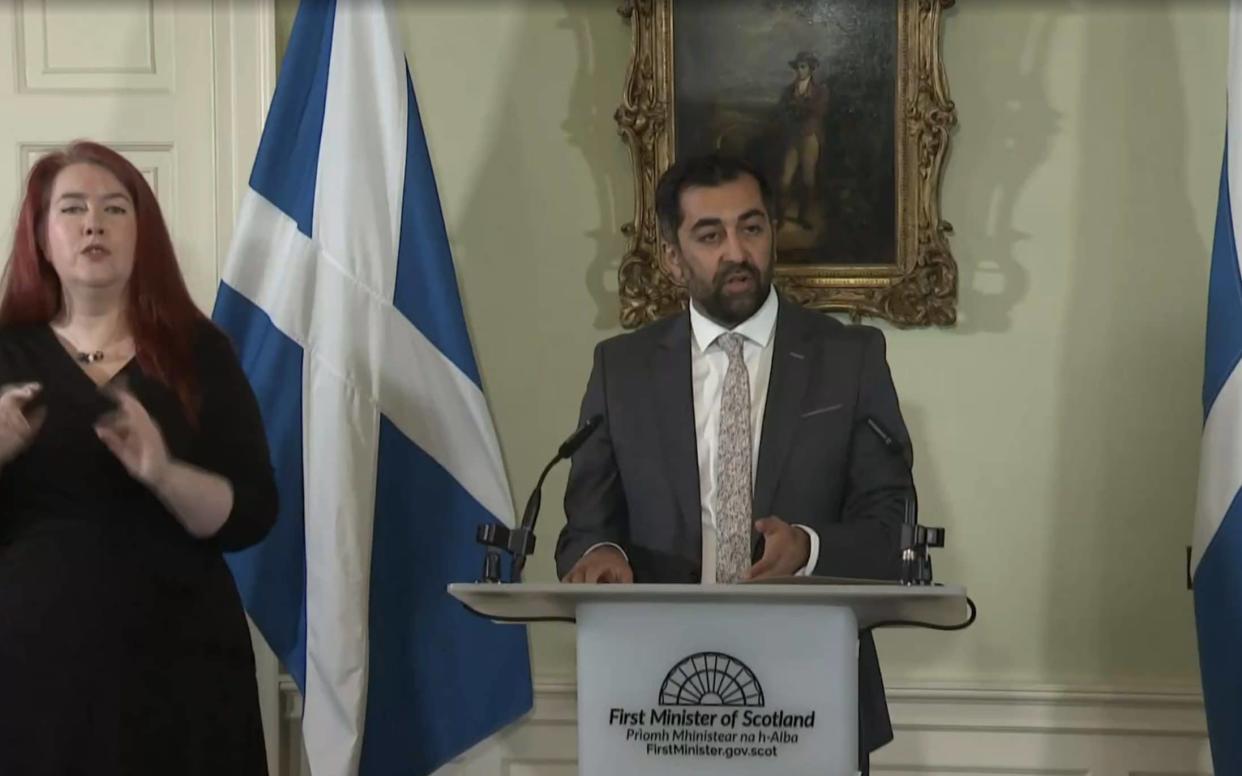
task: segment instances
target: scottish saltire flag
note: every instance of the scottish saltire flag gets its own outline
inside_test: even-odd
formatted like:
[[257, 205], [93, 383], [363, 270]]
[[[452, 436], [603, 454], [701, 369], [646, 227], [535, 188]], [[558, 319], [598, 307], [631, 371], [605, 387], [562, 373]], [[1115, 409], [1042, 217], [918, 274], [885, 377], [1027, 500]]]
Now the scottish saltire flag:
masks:
[[492, 625], [469, 615], [444, 590], [450, 582], [476, 579], [483, 556], [474, 541], [475, 525], [490, 520], [514, 523], [510, 492], [466, 328], [433, 173], [403, 50], [390, 10], [382, 0], [302, 0], [212, 315], [234, 339], [262, 407], [280, 487], [281, 511], [275, 530], [262, 544], [229, 559], [247, 609], [304, 694], [303, 734], [314, 776], [427, 774], [532, 707], [525, 628]]
[[1242, 277], [1238, 247], [1241, 243], [1242, 209], [1232, 207], [1235, 195], [1242, 204], [1242, 48], [1242, 6], [1235, 0], [1231, 3], [1226, 142], [1221, 178], [1209, 283], [1205, 372], [1203, 388], [1204, 422], [1192, 560], [1194, 594], [1202, 679], [1214, 768], [1216, 774], [1242, 774], [1242, 366]]

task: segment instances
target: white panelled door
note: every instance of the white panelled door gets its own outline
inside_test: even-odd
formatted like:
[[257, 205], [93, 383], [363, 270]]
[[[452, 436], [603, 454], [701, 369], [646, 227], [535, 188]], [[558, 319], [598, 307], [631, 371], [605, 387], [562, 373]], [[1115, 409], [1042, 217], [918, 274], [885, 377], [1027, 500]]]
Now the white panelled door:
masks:
[[41, 153], [79, 137], [103, 142], [122, 152], [144, 172], [159, 198], [193, 296], [203, 310], [210, 310], [235, 211], [254, 154], [273, 81], [274, 38], [271, 3], [257, 0], [108, 0], [0, 0], [0, 49], [11, 53], [0, 58], [0, 231], [6, 258], [26, 172]]

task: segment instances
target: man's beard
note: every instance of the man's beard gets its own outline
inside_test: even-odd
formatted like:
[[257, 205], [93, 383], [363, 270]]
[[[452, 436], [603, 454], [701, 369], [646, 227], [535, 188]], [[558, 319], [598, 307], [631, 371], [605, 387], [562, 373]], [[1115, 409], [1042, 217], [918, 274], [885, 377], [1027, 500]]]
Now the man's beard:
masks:
[[[688, 288], [692, 300], [696, 301], [704, 314], [723, 325], [732, 328], [753, 316], [767, 299], [772, 280], [771, 267], [766, 274], [749, 262], [730, 262], [721, 264], [709, 285], [694, 277]], [[751, 288], [741, 292], [727, 293], [725, 287], [729, 280], [740, 275], [749, 276], [752, 280]]]

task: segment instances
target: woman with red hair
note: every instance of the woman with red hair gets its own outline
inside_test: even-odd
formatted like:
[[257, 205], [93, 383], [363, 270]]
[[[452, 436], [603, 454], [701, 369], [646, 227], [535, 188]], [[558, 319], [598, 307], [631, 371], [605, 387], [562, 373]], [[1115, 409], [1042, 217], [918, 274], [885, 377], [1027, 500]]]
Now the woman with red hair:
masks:
[[29, 176], [0, 297], [0, 774], [263, 774], [266, 764], [249, 634], [240, 599], [221, 553], [254, 545], [270, 530], [277, 512], [276, 490], [259, 409], [228, 339], [198, 311], [188, 294], [154, 193], [137, 169], [119, 154], [99, 144], [80, 142], [40, 159]]

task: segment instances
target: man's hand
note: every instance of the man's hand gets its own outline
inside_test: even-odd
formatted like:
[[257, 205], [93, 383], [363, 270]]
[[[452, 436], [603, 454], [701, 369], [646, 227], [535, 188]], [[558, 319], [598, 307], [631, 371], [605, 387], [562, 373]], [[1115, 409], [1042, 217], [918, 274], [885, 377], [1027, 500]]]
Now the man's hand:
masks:
[[769, 516], [755, 522], [755, 528], [764, 535], [765, 549], [763, 557], [751, 567], [744, 578], [748, 580], [794, 575], [808, 564], [810, 553], [810, 539], [804, 531], [774, 516]]
[[592, 549], [581, 557], [563, 578], [561, 582], [594, 584], [599, 583], [633, 583], [633, 572], [623, 553], [615, 547], [605, 545]]

